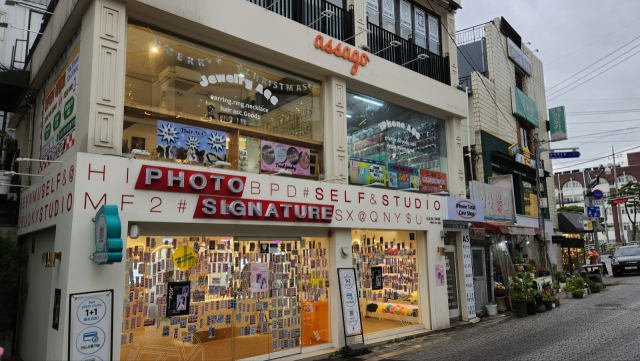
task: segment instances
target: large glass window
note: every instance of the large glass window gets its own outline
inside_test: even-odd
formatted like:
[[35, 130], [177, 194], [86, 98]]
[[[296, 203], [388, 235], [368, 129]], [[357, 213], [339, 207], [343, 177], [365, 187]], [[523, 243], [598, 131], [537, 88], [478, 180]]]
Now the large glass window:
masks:
[[347, 117], [351, 183], [360, 184], [380, 183], [395, 188], [420, 188], [421, 179], [416, 175], [429, 173], [428, 178], [435, 182], [442, 181], [445, 188], [433, 191], [446, 190], [446, 175], [447, 168], [445, 127], [444, 120], [408, 109], [382, 100], [348, 90], [347, 95], [348, 112]]
[[135, 149], [148, 152], [152, 159], [195, 164], [218, 163], [231, 169], [259, 173], [286, 169], [299, 176], [319, 177], [323, 137], [321, 86], [318, 82], [266, 66], [235, 55], [162, 33], [142, 25], [129, 24], [127, 36], [127, 61], [125, 91], [125, 113], [122, 152], [128, 153]]
[[419, 299], [417, 249], [417, 242], [415, 238], [415, 233], [404, 231], [352, 230], [352, 260], [360, 293], [361, 318], [364, 333], [368, 334], [422, 323], [420, 318]]
[[314, 238], [276, 239], [270, 238], [242, 239], [231, 237], [182, 237], [152, 236], [128, 239], [124, 285], [126, 290], [122, 314], [121, 359], [165, 359], [180, 355], [191, 355], [197, 359], [210, 360], [267, 359], [270, 354], [274, 356], [300, 352], [300, 348], [330, 342], [329, 305], [329, 285], [330, 267], [328, 253], [328, 238]]

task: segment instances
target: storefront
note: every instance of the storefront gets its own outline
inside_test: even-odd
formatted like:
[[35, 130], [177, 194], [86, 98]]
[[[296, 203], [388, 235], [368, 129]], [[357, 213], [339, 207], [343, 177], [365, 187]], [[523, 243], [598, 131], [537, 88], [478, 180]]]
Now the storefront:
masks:
[[440, 254], [444, 254], [446, 261], [445, 269], [441, 271], [444, 277], [440, 282], [444, 283], [446, 277], [449, 314], [450, 319], [461, 319], [465, 321], [476, 317], [476, 312], [484, 310], [484, 306], [487, 301], [487, 284], [490, 280], [490, 273], [487, 272], [486, 261], [487, 254], [484, 248], [479, 246], [472, 241], [469, 232], [470, 222], [484, 222], [483, 207], [483, 202], [469, 199], [450, 197], [446, 197], [443, 212], [443, 236], [445, 246], [440, 250]]
[[[336, 268], [352, 266], [356, 269], [365, 340], [397, 333], [401, 327], [405, 332], [446, 327], [450, 323], [446, 306], [445, 257], [438, 251], [445, 246], [442, 237], [442, 203], [446, 198], [397, 190], [365, 188], [265, 175], [220, 170], [210, 171], [198, 166], [162, 167], [158, 162], [112, 157], [96, 158], [80, 153], [60, 166], [60, 182], [51, 195], [51, 179], [44, 181], [45, 193], [39, 195], [41, 187], [22, 199], [23, 213], [20, 224], [22, 234], [57, 224], [58, 230], [76, 246], [61, 251], [69, 271], [69, 282], [79, 289], [113, 289], [113, 359], [144, 359], [161, 354], [199, 354], [205, 359], [233, 360], [250, 358], [265, 359], [339, 346], [341, 338], [340, 307]], [[95, 224], [90, 220], [103, 205], [116, 205], [122, 225], [123, 261], [112, 265], [98, 265], [86, 257], [97, 251], [94, 244]], [[464, 238], [456, 237], [459, 253], [468, 251], [463, 248]], [[458, 284], [464, 285], [462, 269], [459, 265]], [[69, 318], [63, 302], [61, 319]], [[61, 227], [74, 222], [73, 230]]]

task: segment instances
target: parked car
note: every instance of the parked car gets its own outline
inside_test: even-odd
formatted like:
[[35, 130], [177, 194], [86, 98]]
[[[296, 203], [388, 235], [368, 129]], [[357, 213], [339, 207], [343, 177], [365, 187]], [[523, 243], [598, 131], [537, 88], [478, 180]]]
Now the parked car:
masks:
[[609, 258], [611, 258], [611, 265], [613, 272], [613, 276], [617, 277], [627, 273], [640, 273], [640, 246], [636, 245], [624, 246], [617, 248]]

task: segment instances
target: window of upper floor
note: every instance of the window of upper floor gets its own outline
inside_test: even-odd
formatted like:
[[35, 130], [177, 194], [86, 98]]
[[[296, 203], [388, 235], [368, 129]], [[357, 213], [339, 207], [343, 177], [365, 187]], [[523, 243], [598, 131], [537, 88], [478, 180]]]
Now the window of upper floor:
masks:
[[618, 186], [621, 186], [631, 181], [636, 182], [637, 182], [637, 179], [633, 176], [629, 174], [623, 174], [617, 177]]
[[515, 87], [524, 92], [524, 89], [523, 84], [525, 76], [516, 68], [515, 73]]
[[528, 152], [532, 154], [535, 154], [533, 143], [533, 128], [531, 124], [527, 121], [521, 118], [517, 117], [518, 135], [518, 143], [521, 149], [527, 148]]
[[284, 169], [296, 176], [319, 179], [322, 169], [323, 137], [324, 131], [321, 83], [211, 46], [171, 35], [132, 21], [127, 28], [127, 41], [124, 120], [122, 152], [129, 153], [136, 149], [147, 152], [150, 159], [159, 161], [217, 166], [254, 173], [272, 173]]
[[403, 0], [398, 1], [394, 0], [366, 0], [368, 22], [385, 30], [393, 34], [396, 34], [406, 40], [412, 39], [415, 44], [436, 54], [441, 56], [441, 36], [440, 17], [431, 11], [412, 2]]
[[570, 180], [566, 182], [565, 182], [562, 187], [564, 191], [565, 190], [579, 188], [580, 188], [581, 190], [582, 186], [578, 181], [574, 180]]
[[444, 120], [425, 114], [376, 98], [348, 90], [347, 95], [347, 124], [348, 150], [350, 158], [350, 183], [357, 184], [381, 183], [393, 188], [417, 188], [424, 177], [430, 179], [430, 189], [422, 189], [427, 192], [439, 192], [442, 185], [446, 191], [447, 160], [445, 126]]

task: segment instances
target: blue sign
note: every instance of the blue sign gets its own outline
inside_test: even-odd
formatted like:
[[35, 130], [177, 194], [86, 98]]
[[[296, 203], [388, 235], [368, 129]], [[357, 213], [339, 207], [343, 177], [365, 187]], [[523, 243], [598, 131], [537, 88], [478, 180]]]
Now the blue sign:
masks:
[[572, 152], [559, 152], [549, 153], [549, 158], [552, 159], [558, 159], [575, 158], [579, 158], [580, 156], [580, 152], [576, 151]]
[[600, 190], [594, 190], [593, 193], [593, 198], [596, 200], [601, 200], [604, 196], [603, 192]]
[[121, 238], [121, 222], [118, 213], [118, 207], [115, 205], [103, 205], [96, 214], [95, 221], [95, 239], [96, 251], [93, 255], [93, 261], [98, 264], [111, 264], [115, 262], [122, 262], [123, 241]]
[[591, 207], [587, 207], [587, 217], [592, 218], [600, 218], [601, 216], [601, 214], [600, 207], [594, 206], [589, 206]]
[[157, 135], [158, 153], [159, 157], [205, 163], [212, 163], [226, 160], [226, 149], [227, 133], [214, 130], [157, 120]]

